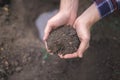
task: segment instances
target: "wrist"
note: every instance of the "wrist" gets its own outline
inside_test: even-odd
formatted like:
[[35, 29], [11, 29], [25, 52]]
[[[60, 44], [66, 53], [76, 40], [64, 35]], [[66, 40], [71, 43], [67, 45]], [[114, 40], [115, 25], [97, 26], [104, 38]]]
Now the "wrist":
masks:
[[95, 23], [101, 19], [99, 12], [95, 3], [94, 3], [85, 11], [84, 12], [80, 17], [82, 20], [82, 22], [90, 27]]
[[70, 11], [72, 12], [61, 10], [57, 13], [59, 14], [63, 16], [65, 16], [63, 17], [67, 20], [66, 25], [73, 25], [74, 22], [77, 16], [77, 12], [74, 12]]
[[61, 0], [60, 9], [59, 11], [60, 13], [65, 15], [66, 17], [67, 15], [68, 20], [67, 24], [72, 25], [74, 22], [77, 16], [77, 13], [79, 0]]
[[75, 12], [77, 12], [79, 0], [61, 0], [60, 7], [60, 11]]

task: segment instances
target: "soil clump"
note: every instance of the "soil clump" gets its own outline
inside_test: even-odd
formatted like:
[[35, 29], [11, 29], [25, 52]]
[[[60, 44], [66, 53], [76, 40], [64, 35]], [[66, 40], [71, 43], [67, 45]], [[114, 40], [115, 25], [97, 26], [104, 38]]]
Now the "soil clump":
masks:
[[66, 26], [61, 26], [58, 28], [52, 31], [49, 36], [47, 41], [48, 47], [51, 51], [52, 52], [56, 54], [60, 53], [61, 54], [66, 55], [64, 54], [69, 54], [75, 52], [78, 48], [80, 43], [79, 39], [75, 30], [72, 26], [68, 26], [64, 25]]

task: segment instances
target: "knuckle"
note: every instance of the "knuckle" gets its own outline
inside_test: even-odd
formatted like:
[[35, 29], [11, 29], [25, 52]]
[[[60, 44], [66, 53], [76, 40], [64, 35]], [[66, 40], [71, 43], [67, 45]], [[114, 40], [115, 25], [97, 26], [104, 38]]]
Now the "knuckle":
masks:
[[78, 57], [81, 58], [83, 56], [80, 54], [78, 54]]
[[49, 21], [48, 19], [47, 25], [51, 26], [55, 24], [55, 23], [51, 18]]
[[77, 57], [81, 58], [82, 56], [81, 50], [80, 52], [78, 49], [77, 53]]

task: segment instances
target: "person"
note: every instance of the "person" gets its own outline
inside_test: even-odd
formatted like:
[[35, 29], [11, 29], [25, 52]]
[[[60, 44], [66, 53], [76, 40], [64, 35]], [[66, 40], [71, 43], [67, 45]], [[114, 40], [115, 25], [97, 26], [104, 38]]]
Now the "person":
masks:
[[75, 28], [80, 41], [81, 41], [80, 45], [77, 51], [76, 52], [67, 54], [63, 56], [63, 55], [58, 54], [60, 58], [68, 59], [69, 58], [75, 58], [77, 57], [82, 58], [85, 51], [89, 46], [90, 34], [90, 29], [94, 23], [95, 24], [98, 21], [104, 17], [108, 15], [116, 10], [119, 10], [120, 8], [120, 0], [94, 0], [94, 1], [90, 7], [84, 11], [81, 15], [77, 17], [78, 6], [79, 0], [61, 0], [60, 4], [60, 8], [58, 13], [53, 17], [49, 20], [48, 21], [48, 22], [44, 31], [44, 36], [43, 40], [44, 40], [47, 51], [51, 53], [52, 52], [48, 49], [46, 40], [47, 40], [48, 37], [50, 32], [54, 29], [57, 28], [62, 25], [72, 25], [74, 29]]

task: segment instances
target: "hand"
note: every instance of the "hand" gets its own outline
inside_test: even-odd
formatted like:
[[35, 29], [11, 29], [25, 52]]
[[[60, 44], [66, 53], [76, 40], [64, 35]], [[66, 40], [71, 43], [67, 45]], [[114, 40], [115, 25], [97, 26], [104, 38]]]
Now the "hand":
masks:
[[95, 3], [93, 3], [82, 15], [77, 18], [75, 22], [73, 27], [75, 28], [80, 41], [81, 42], [79, 47], [77, 51], [73, 53], [67, 54], [63, 56], [64, 55], [59, 55], [61, 59], [62, 58], [66, 59], [70, 58], [74, 58], [79, 57], [79, 58], [83, 57], [83, 54], [88, 47], [89, 47], [90, 33], [90, 29], [94, 23], [98, 21], [99, 19], [100, 21], [100, 15], [98, 11]]
[[48, 22], [44, 31], [44, 38], [43, 39], [45, 43], [46, 48], [48, 52], [52, 52], [48, 49], [47, 44], [47, 42], [46, 41], [49, 35], [49, 34], [52, 30], [53, 29], [54, 29], [62, 25], [68, 25], [66, 24], [71, 25], [73, 25], [74, 22], [77, 14], [78, 5], [79, 1], [78, 3], [79, 0], [74, 0], [76, 1], [72, 0], [61, 0], [60, 6], [60, 10], [57, 15], [56, 15], [48, 21]]
[[44, 33], [44, 39], [43, 37], [47, 51], [50, 52], [50, 51], [47, 46], [47, 42], [46, 41], [48, 37], [50, 32], [54, 29], [60, 26], [65, 24], [72, 25], [73, 25], [74, 21], [76, 17], [76, 14], [70, 15], [72, 14], [62, 11], [59, 12], [53, 17], [49, 20], [46, 26]]
[[74, 28], [75, 28], [80, 41], [81, 42], [79, 47], [77, 51], [71, 54], [67, 54], [63, 56], [64, 55], [60, 55], [59, 54], [60, 58], [66, 58], [64, 59], [70, 58], [74, 58], [79, 57], [80, 59], [83, 55], [83, 54], [88, 47], [89, 47], [90, 33], [90, 26], [86, 24], [86, 23], [81, 20], [81, 17], [78, 17], [75, 22], [74, 24]]

